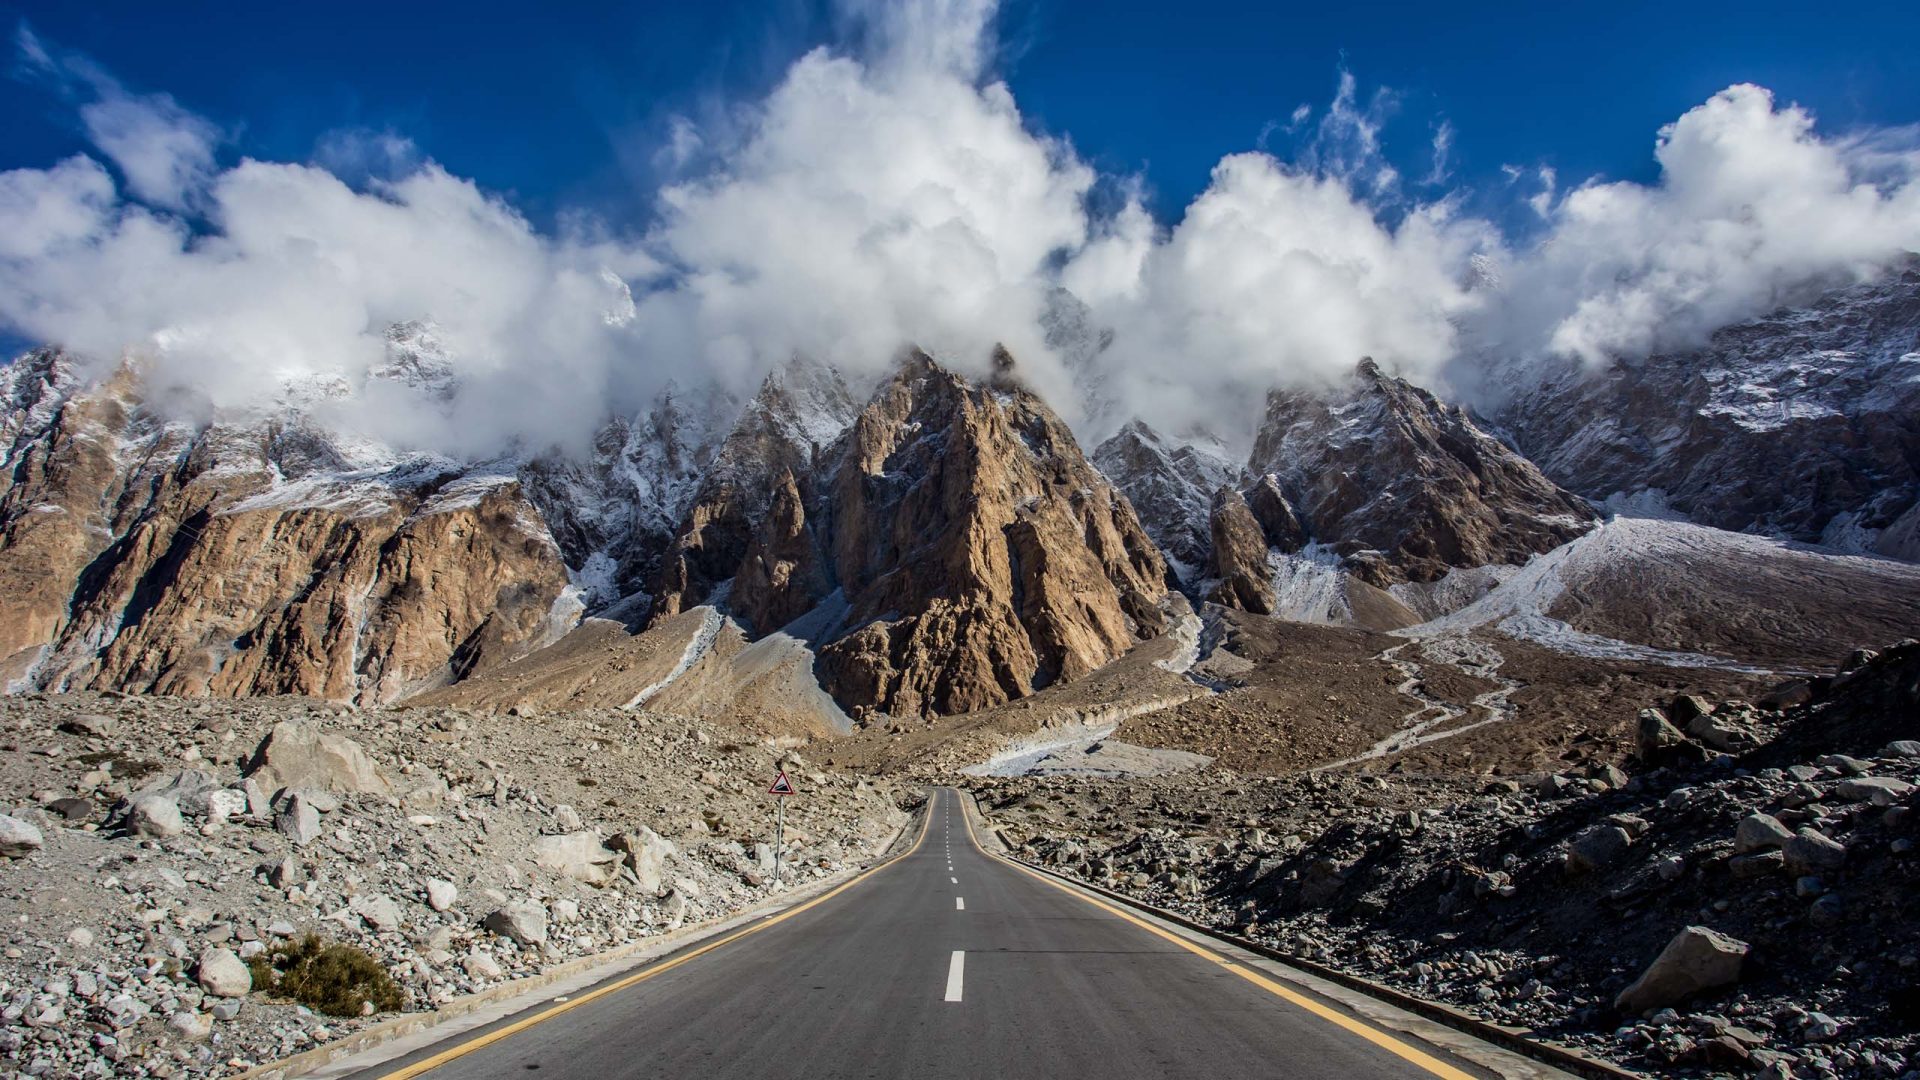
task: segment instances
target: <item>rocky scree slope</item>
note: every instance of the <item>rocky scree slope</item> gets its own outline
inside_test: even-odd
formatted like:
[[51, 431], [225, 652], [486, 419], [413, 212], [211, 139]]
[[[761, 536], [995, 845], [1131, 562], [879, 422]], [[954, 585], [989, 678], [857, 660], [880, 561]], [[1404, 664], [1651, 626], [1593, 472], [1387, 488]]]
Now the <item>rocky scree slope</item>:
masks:
[[243, 960], [307, 932], [364, 949], [400, 986], [408, 1012], [432, 1009], [458, 996], [741, 909], [770, 893], [773, 809], [764, 789], [778, 762], [804, 792], [787, 809], [783, 879], [806, 881], [867, 861], [908, 821], [907, 797], [889, 785], [818, 772], [794, 754], [779, 755], [732, 729], [652, 713], [608, 710], [494, 716], [442, 707], [370, 712], [294, 697], [209, 701], [75, 694], [0, 699], [0, 843], [0, 918], [9, 929], [0, 959], [0, 1072], [35, 1076], [170, 1077], [223, 1075], [320, 1044], [386, 1017], [321, 1016], [253, 986]]
[[1771, 702], [1784, 712], [1682, 695], [1669, 709], [1641, 713], [1637, 752], [1618, 763], [1490, 783], [1399, 775], [1324, 774], [1261, 781], [1221, 775], [1118, 785], [1062, 780], [972, 781], [994, 821], [1023, 856], [1152, 901], [1274, 947], [1665, 1075], [1904, 1076], [1920, 1063], [1920, 999], [1912, 992], [1920, 947], [1910, 896], [1920, 880], [1920, 728], [1920, 644], [1905, 642], [1879, 655], [1859, 653], [1839, 676], [1783, 686]]

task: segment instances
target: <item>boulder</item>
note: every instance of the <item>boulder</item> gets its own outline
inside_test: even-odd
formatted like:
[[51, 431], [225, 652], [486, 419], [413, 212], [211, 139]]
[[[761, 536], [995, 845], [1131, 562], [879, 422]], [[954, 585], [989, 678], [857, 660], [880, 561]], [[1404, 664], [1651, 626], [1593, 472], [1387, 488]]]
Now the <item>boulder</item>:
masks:
[[603, 846], [597, 834], [589, 829], [576, 832], [538, 837], [535, 841], [534, 857], [536, 865], [588, 884], [598, 886], [608, 884], [618, 872], [621, 855]]
[[84, 797], [63, 797], [51, 801], [44, 806], [47, 811], [70, 823], [84, 823], [93, 817], [96, 807], [91, 799]]
[[1633, 836], [1625, 829], [1612, 824], [1588, 829], [1572, 842], [1566, 856], [1567, 872], [1578, 874], [1590, 873], [1611, 864], [1627, 851], [1633, 842]]
[[208, 795], [223, 786], [219, 778], [206, 770], [188, 769], [179, 771], [142, 787], [135, 792], [136, 796], [158, 796], [171, 800], [185, 817], [206, 817]]
[[1840, 782], [1836, 790], [1841, 797], [1854, 802], [1866, 802], [1878, 807], [1890, 807], [1902, 801], [1916, 790], [1915, 785], [1895, 778], [1871, 776], [1849, 778]]
[[1705, 756], [1691, 740], [1669, 721], [1665, 713], [1655, 707], [1640, 711], [1636, 729], [1636, 742], [1640, 758], [1651, 764], [1663, 764], [1671, 761], [1700, 760]]
[[1781, 711], [1810, 702], [1814, 695], [1810, 684], [1804, 680], [1795, 679], [1782, 683], [1760, 698], [1756, 703], [1760, 708], [1772, 711]]
[[546, 910], [540, 904], [529, 901], [520, 901], [505, 905], [486, 916], [482, 924], [485, 929], [508, 938], [524, 946], [542, 944], [547, 940], [548, 918]]
[[429, 878], [425, 884], [428, 905], [433, 911], [444, 912], [450, 909], [457, 900], [458, 890], [452, 882], [439, 879]]
[[173, 1014], [168, 1021], [167, 1026], [169, 1030], [180, 1037], [189, 1041], [204, 1041], [212, 1035], [212, 1019], [206, 1014], [183, 1010]]
[[1787, 868], [1797, 876], [1830, 872], [1840, 869], [1846, 861], [1847, 848], [1814, 829], [1803, 827], [1783, 845]]
[[354, 897], [348, 908], [376, 932], [393, 932], [399, 930], [402, 924], [402, 913], [396, 902], [389, 896], [382, 894], [368, 894]]
[[645, 825], [632, 832], [619, 834], [610, 839], [607, 847], [626, 854], [625, 864], [635, 875], [638, 886], [643, 893], [658, 894], [663, 884], [666, 860], [676, 853], [675, 845]]
[[320, 836], [319, 813], [301, 793], [294, 793], [275, 817], [275, 828], [296, 846], [304, 846]]
[[20, 858], [40, 850], [44, 845], [44, 838], [40, 830], [30, 823], [9, 815], [0, 815], [0, 856], [11, 858]]
[[322, 733], [315, 727], [304, 722], [288, 721], [276, 724], [245, 765], [244, 773], [270, 791], [289, 789], [354, 793], [390, 794], [391, 786], [362, 748], [349, 738]]
[[1669, 713], [1673, 722], [1682, 727], [1689, 727], [1696, 719], [1711, 715], [1714, 707], [1701, 696], [1688, 694], [1676, 696], [1671, 703]]
[[1674, 1005], [1698, 993], [1737, 983], [1749, 948], [1746, 943], [1701, 926], [1688, 926], [1675, 936], [1635, 982], [1619, 994], [1614, 1005], [1623, 1012], [1633, 1015]]
[[123, 822], [129, 831], [137, 835], [159, 838], [178, 836], [185, 831], [185, 824], [180, 808], [173, 798], [158, 794], [141, 794], [130, 798]]
[[198, 961], [196, 977], [201, 988], [213, 996], [227, 998], [243, 997], [253, 989], [250, 969], [233, 950], [222, 948], [210, 948], [201, 954]]
[[1738, 855], [1728, 861], [1729, 872], [1737, 879], [1754, 879], [1768, 877], [1780, 871], [1784, 865], [1784, 856], [1779, 850], [1766, 850], [1750, 854]]
[[1771, 815], [1763, 813], [1755, 813], [1749, 815], [1740, 822], [1735, 835], [1734, 848], [1736, 853], [1745, 853], [1781, 847], [1793, 838], [1793, 832]]
[[116, 721], [109, 717], [97, 714], [82, 714], [71, 718], [60, 725], [60, 729], [71, 734], [103, 739], [112, 737], [118, 727]]

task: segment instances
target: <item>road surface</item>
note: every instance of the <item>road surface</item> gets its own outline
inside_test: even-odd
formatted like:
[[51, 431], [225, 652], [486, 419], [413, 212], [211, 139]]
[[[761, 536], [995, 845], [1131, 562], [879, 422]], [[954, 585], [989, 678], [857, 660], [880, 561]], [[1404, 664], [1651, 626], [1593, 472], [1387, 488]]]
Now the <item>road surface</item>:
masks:
[[822, 898], [611, 981], [620, 987], [592, 998], [536, 1008], [360, 1074], [364, 1078], [455, 1080], [622, 1080], [626, 1078], [1033, 1078], [1285, 1078], [1463, 1077], [1492, 1075], [1431, 1044], [1374, 1027], [1333, 1004], [1272, 980], [1240, 958], [1183, 939], [1125, 910], [985, 854], [974, 843], [956, 791], [939, 789], [912, 851]]

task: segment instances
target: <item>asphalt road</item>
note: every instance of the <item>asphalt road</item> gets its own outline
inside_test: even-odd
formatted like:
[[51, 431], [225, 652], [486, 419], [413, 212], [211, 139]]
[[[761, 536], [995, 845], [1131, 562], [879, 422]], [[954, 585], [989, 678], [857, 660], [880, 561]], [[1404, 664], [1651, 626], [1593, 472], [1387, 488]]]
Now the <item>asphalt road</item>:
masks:
[[717, 946], [696, 946], [620, 980], [631, 984], [532, 1021], [538, 1009], [363, 1073], [364, 1078], [429, 1076], [435, 1080], [812, 1077], [831, 1078], [1243, 1078], [1459, 1077], [1488, 1075], [1434, 1046], [1363, 1024], [1337, 1006], [1279, 986], [1245, 964], [1170, 934], [981, 852], [971, 840], [956, 792], [938, 790], [916, 848], [842, 890]]

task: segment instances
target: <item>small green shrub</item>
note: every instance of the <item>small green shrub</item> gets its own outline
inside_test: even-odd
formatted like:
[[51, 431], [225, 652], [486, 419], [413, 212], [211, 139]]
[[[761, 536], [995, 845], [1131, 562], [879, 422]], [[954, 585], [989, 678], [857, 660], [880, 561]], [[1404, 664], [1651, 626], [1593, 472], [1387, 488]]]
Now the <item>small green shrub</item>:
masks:
[[331, 942], [310, 934], [298, 940], [279, 943], [250, 961], [254, 988], [291, 999], [323, 1014], [340, 1017], [362, 1016], [368, 1002], [378, 1011], [394, 1011], [405, 1007], [406, 994], [374, 957], [357, 947]]

